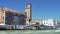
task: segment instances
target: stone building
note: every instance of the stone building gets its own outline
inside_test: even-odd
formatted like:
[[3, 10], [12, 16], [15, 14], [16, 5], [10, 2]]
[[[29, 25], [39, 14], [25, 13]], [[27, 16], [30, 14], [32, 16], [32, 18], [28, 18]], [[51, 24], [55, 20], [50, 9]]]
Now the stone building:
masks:
[[30, 3], [28, 3], [30, 2], [26, 3], [25, 7], [26, 17], [27, 15], [26, 22], [28, 25], [32, 19], [32, 12], [31, 8], [32, 8]]
[[30, 23], [28, 22], [30, 22], [32, 17], [31, 16], [31, 5], [28, 1], [25, 6], [25, 12], [16, 10], [9, 9], [11, 8], [0, 7], [0, 25], [26, 25]]

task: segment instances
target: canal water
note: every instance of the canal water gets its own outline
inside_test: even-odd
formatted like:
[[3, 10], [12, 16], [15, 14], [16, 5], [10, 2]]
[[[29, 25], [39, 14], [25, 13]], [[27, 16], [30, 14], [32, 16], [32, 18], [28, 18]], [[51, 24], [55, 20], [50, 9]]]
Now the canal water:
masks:
[[0, 34], [60, 34], [60, 30], [0, 30]]

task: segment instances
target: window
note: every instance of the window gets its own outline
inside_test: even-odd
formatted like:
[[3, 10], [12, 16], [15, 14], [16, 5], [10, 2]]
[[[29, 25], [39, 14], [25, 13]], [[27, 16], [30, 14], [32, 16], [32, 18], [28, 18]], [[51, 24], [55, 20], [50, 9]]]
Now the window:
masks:
[[44, 22], [44, 24], [45, 24], [45, 23]]
[[14, 16], [13, 20], [14, 18], [14, 22], [19, 22], [19, 17], [18, 16]]
[[51, 22], [50, 25], [52, 25]]
[[13, 16], [13, 24], [18, 25], [16, 24], [20, 24], [20, 20], [19, 22], [20, 18], [17, 16]]

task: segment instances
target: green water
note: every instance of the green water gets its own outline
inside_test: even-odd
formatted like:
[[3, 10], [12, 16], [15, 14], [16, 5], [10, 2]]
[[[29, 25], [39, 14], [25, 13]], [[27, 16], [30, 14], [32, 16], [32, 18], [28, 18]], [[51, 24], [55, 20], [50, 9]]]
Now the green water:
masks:
[[0, 34], [60, 34], [60, 30], [0, 30]]

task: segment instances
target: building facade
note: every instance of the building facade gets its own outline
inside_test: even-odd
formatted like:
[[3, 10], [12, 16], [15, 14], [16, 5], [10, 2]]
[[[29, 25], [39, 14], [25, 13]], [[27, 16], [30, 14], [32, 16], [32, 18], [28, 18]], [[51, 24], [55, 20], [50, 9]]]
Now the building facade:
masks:
[[13, 10], [6, 8], [0, 8], [3, 10], [0, 10], [0, 19], [1, 17], [0, 21], [1, 25], [3, 22], [3, 24], [12, 25], [16, 24], [19, 25], [24, 25], [26, 22], [26, 16], [24, 12]]
[[44, 25], [44, 26], [56, 28], [56, 26], [57, 20], [51, 19], [52, 18], [49, 18], [45, 19], [36, 19], [32, 20], [30, 24], [34, 24], [39, 23], [40, 25]]
[[40, 22], [40, 24], [44, 24], [46, 26], [55, 26], [56, 23], [54, 19], [41, 19]]
[[25, 25], [29, 24], [29, 23], [31, 20], [31, 5], [28, 1], [28, 3], [26, 3], [25, 10], [25, 12], [20, 11], [16, 10], [13, 10], [9, 8], [1, 7], [0, 10], [0, 25]]
[[60, 22], [58, 22], [56, 26], [59, 31], [60, 29]]

